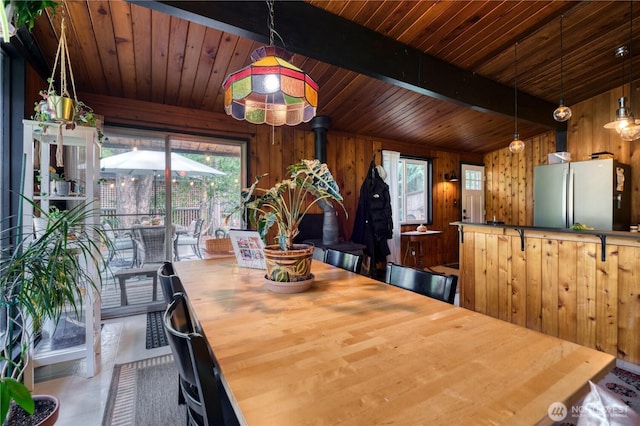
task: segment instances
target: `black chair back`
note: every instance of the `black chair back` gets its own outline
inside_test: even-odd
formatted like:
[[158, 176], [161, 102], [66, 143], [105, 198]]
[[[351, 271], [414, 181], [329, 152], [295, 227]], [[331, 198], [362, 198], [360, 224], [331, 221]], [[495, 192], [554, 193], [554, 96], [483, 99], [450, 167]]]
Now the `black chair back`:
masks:
[[349, 253], [336, 250], [332, 249], [325, 249], [324, 254], [324, 263], [330, 264], [341, 268], [353, 272], [360, 274], [362, 265], [362, 256], [353, 253]]
[[160, 281], [161, 287], [165, 301], [168, 305], [172, 300], [174, 293], [186, 293], [179, 277], [175, 273], [173, 266], [171, 262], [165, 261], [161, 267], [158, 270], [157, 274]]
[[180, 379], [180, 389], [187, 407], [187, 424], [206, 425], [234, 425], [238, 423], [224, 389], [221, 383], [214, 358], [197, 320], [193, 314], [187, 299], [183, 293], [176, 293], [164, 314], [164, 325], [178, 371]]
[[386, 283], [399, 287], [433, 298], [452, 304], [454, 304], [458, 278], [456, 275], [448, 275], [440, 274], [390, 263], [387, 265], [386, 278]]

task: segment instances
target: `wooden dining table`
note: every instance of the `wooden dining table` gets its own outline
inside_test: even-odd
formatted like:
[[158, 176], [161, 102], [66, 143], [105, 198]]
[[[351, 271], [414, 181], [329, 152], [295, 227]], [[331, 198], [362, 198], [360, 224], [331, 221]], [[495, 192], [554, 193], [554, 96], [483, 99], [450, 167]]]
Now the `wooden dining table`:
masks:
[[229, 258], [179, 262], [174, 265], [220, 367], [223, 383], [241, 423], [251, 425], [362, 425], [385, 424], [414, 425], [486, 424], [523, 425], [553, 423], [547, 413], [551, 404], [561, 402], [569, 407], [587, 393], [589, 380], [597, 382], [615, 366], [615, 358], [607, 354], [389, 285], [313, 260], [314, 283], [310, 290], [296, 294], [270, 293], [264, 282], [265, 270], [240, 267]]

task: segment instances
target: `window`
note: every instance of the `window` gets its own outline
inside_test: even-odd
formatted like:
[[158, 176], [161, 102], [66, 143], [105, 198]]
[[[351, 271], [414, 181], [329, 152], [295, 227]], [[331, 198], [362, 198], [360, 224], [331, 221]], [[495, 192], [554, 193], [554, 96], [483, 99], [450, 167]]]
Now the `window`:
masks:
[[482, 172], [478, 170], [465, 170], [464, 185], [466, 190], [482, 190]]
[[400, 221], [404, 224], [432, 224], [432, 164], [431, 159], [407, 157], [401, 156], [398, 169], [398, 188], [400, 211]]

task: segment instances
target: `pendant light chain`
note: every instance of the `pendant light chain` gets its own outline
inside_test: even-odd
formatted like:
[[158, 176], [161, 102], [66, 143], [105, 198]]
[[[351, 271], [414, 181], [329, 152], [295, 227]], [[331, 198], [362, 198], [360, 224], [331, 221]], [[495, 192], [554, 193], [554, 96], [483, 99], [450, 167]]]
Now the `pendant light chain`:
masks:
[[[632, 92], [633, 92], [632, 88], [633, 74], [632, 70], [633, 60], [632, 39], [633, 41], [633, 1], [630, 1], [630, 24], [629, 29], [630, 27], [629, 46], [629, 58], [630, 62], [629, 73], [629, 106], [632, 111], [633, 104], [632, 101], [633, 97]], [[624, 81], [623, 84], [624, 86]], [[635, 123], [630, 123], [633, 124]]]
[[561, 103], [564, 103], [563, 84], [563, 23], [564, 15], [561, 15], [560, 24], [560, 45], [561, 55], [560, 62], [561, 90]]
[[561, 122], [565, 122], [571, 118], [572, 112], [570, 108], [564, 104], [564, 60], [563, 25], [564, 15], [561, 15], [560, 22], [560, 101], [558, 106], [553, 112], [553, 116], [555, 121]]
[[515, 97], [514, 95], [515, 103], [514, 109], [515, 113], [515, 135], [514, 139], [519, 139], [518, 132], [518, 101], [517, 103], [518, 95], [517, 85], [518, 79], [518, 59], [517, 50], [518, 44], [516, 41], [514, 50], [515, 54], [515, 79], [514, 77], [515, 83], [514, 87], [515, 89]]
[[286, 45], [283, 40], [279, 33], [275, 30], [274, 15], [274, 0], [266, 0], [268, 7], [268, 18], [269, 40], [269, 45], [274, 46], [275, 35], [276, 35], [286, 50]]
[[269, 14], [268, 18], [269, 38], [269, 45], [274, 45], [274, 34], [275, 30], [274, 17], [274, 0], [267, 0], [268, 10]]
[[517, 154], [523, 151], [525, 147], [525, 143], [520, 139], [518, 131], [518, 90], [517, 86], [518, 78], [518, 59], [517, 50], [518, 44], [516, 41], [514, 52], [515, 73], [514, 80], [514, 106], [515, 130], [514, 137], [512, 141], [509, 145], [509, 149], [512, 153]]

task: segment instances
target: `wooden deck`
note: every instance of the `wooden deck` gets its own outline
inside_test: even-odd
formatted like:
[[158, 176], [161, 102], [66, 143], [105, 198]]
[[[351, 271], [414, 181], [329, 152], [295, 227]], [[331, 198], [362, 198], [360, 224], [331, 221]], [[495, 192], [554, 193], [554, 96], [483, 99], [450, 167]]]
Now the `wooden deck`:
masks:
[[[116, 272], [120, 270], [130, 268], [132, 256], [131, 251], [125, 251], [119, 259], [111, 262], [109, 270], [103, 273], [103, 284], [101, 296], [101, 319], [107, 319], [116, 317], [132, 315], [164, 309], [165, 305], [160, 285], [156, 290], [155, 302], [152, 289], [153, 283], [152, 278], [141, 276], [127, 279], [126, 288], [128, 304], [124, 307], [121, 302], [121, 292], [118, 280], [115, 276]], [[181, 261], [198, 260], [189, 247], [181, 247], [180, 257]], [[205, 258], [226, 257], [233, 256], [232, 252], [228, 254], [212, 254], [205, 251], [204, 242], [202, 252]]]

